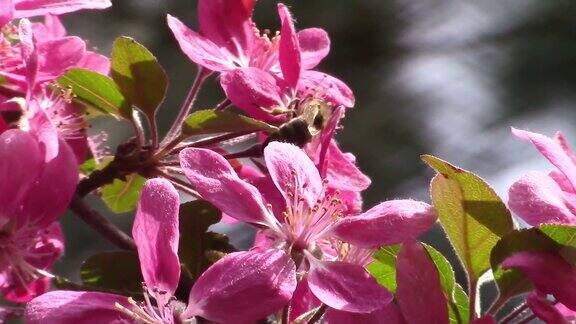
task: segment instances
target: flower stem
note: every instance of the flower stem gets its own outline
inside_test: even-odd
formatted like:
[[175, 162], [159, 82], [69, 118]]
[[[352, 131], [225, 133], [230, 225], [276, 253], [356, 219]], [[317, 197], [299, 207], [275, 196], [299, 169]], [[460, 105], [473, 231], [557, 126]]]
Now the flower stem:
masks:
[[505, 324], [510, 322], [513, 320], [527, 309], [528, 309], [528, 305], [525, 303], [515, 309], [500, 321], [501, 324]]
[[190, 112], [193, 106], [199, 92], [203, 84], [206, 79], [212, 72], [201, 67], [199, 67], [194, 81], [181, 108], [179, 113], [163, 141], [163, 143], [170, 141], [175, 137], [176, 137], [178, 132], [180, 132], [182, 122]]
[[133, 240], [125, 233], [119, 229], [111, 222], [109, 220], [87, 205], [80, 196], [76, 195], [72, 198], [69, 208], [87, 224], [118, 247], [127, 250], [136, 250], [136, 246]]
[[290, 310], [290, 306], [288, 303], [283, 309], [282, 313], [281, 324], [288, 324]]
[[469, 318], [471, 323], [477, 316], [476, 310], [477, 298], [477, 294], [478, 286], [477, 288], [478, 281], [476, 280], [470, 280], [469, 283], [469, 296], [470, 314]]
[[226, 109], [227, 107], [231, 105], [231, 101], [230, 100], [226, 98], [216, 106], [215, 110], [217, 111], [221, 111]]
[[496, 314], [502, 307], [507, 301], [507, 298], [503, 298], [502, 295], [499, 295], [495, 302], [489, 307], [489, 308], [486, 313], [487, 314], [489, 314], [495, 316]]
[[134, 110], [132, 116], [132, 118], [130, 118], [130, 122], [134, 130], [136, 136], [137, 142], [138, 147], [141, 148], [145, 143], [145, 138], [144, 131], [141, 120], [136, 110]]
[[256, 157], [260, 157], [262, 154], [262, 149], [261, 145], [257, 144], [243, 151], [232, 153], [226, 154], [222, 156], [228, 160], [240, 158]]
[[199, 140], [198, 141], [179, 146], [171, 150], [169, 154], [176, 154], [186, 148], [193, 147], [204, 147], [213, 145], [232, 139], [247, 135], [256, 132], [254, 131], [245, 131], [247, 132], [228, 133], [223, 135], [211, 137]]
[[519, 321], [518, 324], [526, 324], [530, 322], [536, 318], [536, 315], [534, 314], [531, 315]]
[[153, 172], [157, 177], [162, 177], [168, 180], [178, 189], [196, 198], [200, 198], [200, 194], [188, 183], [176, 177], [170, 175], [166, 173], [159, 170], [157, 170]]
[[327, 309], [327, 305], [323, 304], [322, 304], [310, 319], [308, 322], [308, 324], [313, 324], [321, 320], [324, 315], [324, 314]]

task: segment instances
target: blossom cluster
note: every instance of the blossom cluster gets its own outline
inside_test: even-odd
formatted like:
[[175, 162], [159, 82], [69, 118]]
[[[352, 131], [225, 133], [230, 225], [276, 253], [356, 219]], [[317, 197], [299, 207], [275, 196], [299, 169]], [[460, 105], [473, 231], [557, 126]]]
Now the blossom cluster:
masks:
[[[430, 155], [421, 158], [437, 172], [430, 186], [432, 203], [406, 199], [387, 200], [368, 208], [363, 207], [362, 194], [372, 183], [358, 167], [354, 154], [343, 152], [335, 138], [343, 118], [356, 105], [353, 93], [346, 83], [316, 69], [330, 51], [329, 33], [319, 28], [297, 29], [290, 10], [282, 3], [277, 4], [280, 30], [274, 33], [258, 28], [252, 17], [257, 0], [198, 0], [198, 32], [168, 14], [167, 23], [182, 51], [197, 68], [197, 75], [170, 130], [161, 138], [155, 120], [167, 91], [167, 76], [157, 59], [142, 45], [127, 36], [116, 39], [110, 57], [91, 51], [82, 38], [68, 35], [58, 15], [85, 9], [106, 9], [112, 5], [109, 0], [0, 0], [0, 295], [6, 306], [0, 306], [0, 321], [19, 315], [28, 323], [182, 323], [186, 322], [249, 323], [266, 320], [282, 323], [495, 323], [501, 308], [514, 296], [527, 293], [526, 304], [502, 319], [508, 323], [528, 309], [533, 313], [522, 320], [538, 318], [553, 324], [576, 320], [576, 272], [573, 256], [576, 216], [576, 157], [560, 132], [554, 139], [517, 129], [513, 134], [529, 141], [556, 167], [550, 174], [528, 173], [510, 188], [508, 208], [482, 178]], [[68, 208], [123, 251], [105, 252], [89, 258], [81, 268], [81, 285], [53, 273], [52, 266], [64, 253], [64, 235], [58, 220]], [[467, 290], [457, 284], [451, 265], [441, 253], [418, 239], [439, 221], [467, 273]], [[135, 135], [110, 154], [102, 134], [91, 134], [87, 129], [95, 118], [118, 118], [131, 125]], [[223, 235], [207, 230], [217, 222], [246, 224], [256, 233], [249, 250], [239, 252]], [[114, 213], [135, 212], [131, 235], [124, 233], [83, 201], [87, 194], [98, 194]], [[195, 99], [208, 78], [216, 78], [226, 97], [212, 109], [194, 110]], [[488, 272], [501, 293], [488, 310], [480, 310], [478, 291]], [[533, 228], [525, 230], [514, 224], [510, 210]]]

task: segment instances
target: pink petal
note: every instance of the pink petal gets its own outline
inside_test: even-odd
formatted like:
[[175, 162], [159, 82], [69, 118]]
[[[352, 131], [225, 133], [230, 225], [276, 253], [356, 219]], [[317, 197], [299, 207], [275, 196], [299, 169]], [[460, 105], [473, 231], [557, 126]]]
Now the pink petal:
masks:
[[283, 78], [287, 85], [292, 89], [296, 89], [299, 81], [302, 68], [299, 40], [295, 30], [293, 18], [285, 5], [279, 2], [278, 7], [278, 11], [281, 21], [281, 32], [279, 48], [279, 60]]
[[87, 51], [77, 63], [76, 67], [88, 69], [99, 73], [105, 75], [109, 74], [111, 64], [109, 58], [103, 55], [93, 52]]
[[264, 200], [267, 204], [272, 205], [273, 214], [279, 217], [286, 209], [286, 203], [283, 196], [278, 190], [272, 179], [268, 175], [264, 175], [259, 171], [249, 166], [243, 165], [239, 168], [238, 173], [239, 177], [256, 187], [261, 194]]
[[157, 178], [146, 181], [141, 193], [132, 232], [137, 248], [143, 276], [148, 288], [152, 289], [156, 288], [166, 291], [172, 296], [178, 285], [180, 274], [180, 265], [178, 255], [179, 229], [179, 221], [178, 217], [180, 200], [177, 191], [168, 180]]
[[420, 243], [415, 242], [404, 243], [397, 258], [397, 285], [396, 298], [403, 315], [408, 323], [449, 323], [447, 300], [443, 292], [440, 281], [440, 277], [435, 265], [424, 248]]
[[109, 7], [113, 4], [108, 0], [14, 0], [15, 6], [15, 18], [21, 18], [37, 16], [48, 14], [59, 15], [85, 9], [104, 9]]
[[38, 50], [40, 70], [43, 74], [47, 74], [51, 77], [56, 77], [60, 75], [68, 69], [77, 66], [78, 62], [82, 59], [86, 51], [86, 45], [84, 41], [78, 37], [71, 36], [43, 42], [38, 44]]
[[554, 136], [554, 140], [558, 143], [574, 164], [576, 164], [576, 156], [569, 146], [568, 142], [566, 138], [562, 132], [558, 131]]
[[513, 128], [512, 130], [513, 134], [520, 138], [530, 141], [540, 152], [543, 155], [564, 174], [570, 181], [574, 187], [576, 184], [576, 165], [574, 162], [561, 145], [555, 141], [543, 135]]
[[198, 15], [201, 34], [214, 43], [219, 47], [224, 48], [232, 55], [238, 58], [245, 58], [249, 51], [251, 45], [256, 37], [254, 24], [251, 19], [256, 0], [200, 0], [198, 3]]
[[[28, 113], [34, 116], [28, 120], [32, 132], [37, 138], [39, 143], [40, 143], [45, 156], [45, 161], [49, 161], [55, 158], [59, 151], [59, 138], [58, 131], [51, 121], [48, 115], [48, 111], [42, 108], [37, 100], [28, 101]], [[29, 88], [30, 95], [33, 88]]]
[[250, 116], [254, 118], [266, 121], [273, 121], [274, 117], [270, 113], [273, 108], [282, 107], [284, 106], [281, 96], [281, 91], [276, 83], [276, 79], [270, 74], [257, 68], [250, 67], [238, 69], [222, 74], [220, 80], [221, 85], [228, 99], [236, 106], [244, 111]]
[[557, 300], [565, 305], [572, 310], [576, 310], [576, 292], [573, 288], [576, 284], [576, 268], [570, 264], [560, 256], [554, 253], [548, 252], [520, 252], [506, 259], [502, 264], [503, 269], [514, 268], [518, 268], [526, 275], [538, 290], [546, 294], [552, 294]]
[[558, 307], [560, 305], [553, 305], [546, 297], [534, 292], [526, 298], [526, 303], [535, 315], [540, 319], [547, 323], [551, 323], [558, 324], [563, 323], [568, 324], [572, 320], [576, 319], [576, 313], [565, 308], [563, 313]]
[[567, 195], [554, 180], [545, 174], [538, 172], [530, 172], [512, 185], [509, 190], [509, 208], [529, 224], [535, 226], [546, 223], [576, 224], [576, 216], [573, 212], [574, 208], [568, 201], [563, 198]]
[[52, 15], [46, 15], [44, 18], [44, 23], [33, 23], [32, 27], [33, 29], [34, 37], [39, 40], [44, 41], [52, 40], [65, 37], [67, 33], [66, 30], [58, 16]]
[[4, 217], [14, 217], [29, 189], [38, 177], [40, 172], [43, 161], [43, 156], [35, 139], [29, 134], [20, 130], [13, 129], [3, 132], [0, 136], [0, 175], [1, 180], [0, 184], [0, 223]]
[[323, 182], [315, 165], [305, 153], [295, 145], [281, 142], [271, 142], [264, 150], [264, 156], [268, 170], [276, 186], [283, 196], [286, 201], [291, 201], [298, 198], [293, 195], [296, 195], [303, 199], [310, 207], [314, 205], [318, 199], [323, 198]]
[[236, 68], [233, 62], [233, 57], [231, 57], [210, 40], [190, 29], [177, 18], [170, 15], [167, 16], [168, 25], [178, 42], [181, 49], [188, 57], [193, 62], [213, 71], [225, 71]]
[[360, 323], [365, 324], [378, 324], [382, 323], [391, 324], [407, 324], [397, 305], [393, 303], [389, 303], [379, 309], [369, 314], [354, 313], [341, 311], [330, 308], [326, 311], [325, 320], [327, 324], [356, 324]]
[[224, 213], [230, 216], [242, 221], [267, 225], [270, 219], [270, 215], [265, 206], [262, 196], [254, 186], [240, 179], [229, 163], [225, 158], [211, 150], [205, 149], [192, 149], [184, 149], [180, 154], [180, 161], [182, 169], [192, 185], [200, 194], [204, 199], [212, 203]]
[[355, 99], [352, 90], [342, 81], [334, 77], [324, 73], [309, 70], [302, 72], [298, 86], [298, 93], [299, 97], [313, 97], [321, 99], [335, 106], [353, 107], [355, 103]]
[[33, 186], [29, 188], [27, 195], [24, 201], [20, 217], [29, 221], [34, 221], [36, 225], [40, 226], [44, 225], [46, 226], [57, 220], [66, 210], [74, 194], [78, 180], [78, 165], [74, 152], [62, 140], [58, 144], [58, 153], [56, 157], [45, 163], [39, 176]]
[[358, 265], [336, 261], [332, 262], [315, 260], [311, 264], [311, 268], [308, 274], [308, 283], [311, 291], [318, 299], [328, 306], [335, 309], [343, 311], [359, 313], [370, 313], [380, 308], [384, 305], [392, 301], [393, 295], [377, 283], [375, 279], [362, 267]]
[[556, 169], [550, 171], [548, 175], [560, 186], [561, 190], [567, 193], [574, 194], [576, 194], [572, 185], [568, 179], [563, 173]]
[[335, 140], [331, 140], [329, 144], [326, 158], [327, 162], [327, 177], [329, 186], [345, 191], [362, 191], [366, 189], [370, 186], [371, 182], [370, 178], [363, 173], [356, 165], [354, 156], [350, 154], [346, 154], [341, 151]]
[[362, 213], [363, 209], [363, 204], [362, 193], [355, 191], [342, 191], [339, 189], [335, 189], [329, 186], [327, 192], [328, 195], [333, 195], [338, 196], [342, 203], [343, 211], [342, 210], [343, 215], [348, 216], [357, 215]]
[[327, 32], [319, 28], [309, 28], [300, 31], [297, 35], [301, 52], [302, 64], [303, 69], [307, 70], [312, 69], [318, 65], [328, 54], [330, 50], [330, 40]]
[[433, 208], [429, 205], [422, 202], [410, 200], [394, 200], [381, 203], [362, 214], [357, 216], [343, 218], [339, 221], [334, 230], [334, 234], [342, 240], [364, 248], [374, 248], [386, 245], [391, 245], [413, 240], [432, 227], [435, 222], [437, 217]]
[[295, 265], [288, 255], [278, 250], [269, 250], [263, 253], [254, 251], [231, 253], [217, 262], [201, 275], [191, 290], [189, 304], [184, 316], [188, 318], [195, 315], [201, 316], [211, 321], [229, 323], [245, 323], [261, 319], [279, 310], [288, 303], [296, 287], [296, 278]]
[[11, 282], [10, 285], [4, 287], [0, 287], [0, 290], [3, 298], [8, 301], [15, 303], [25, 303], [29, 301], [35, 297], [44, 293], [47, 291], [50, 285], [50, 279], [46, 277], [41, 277], [41, 278], [28, 282], [24, 283], [20, 282]]
[[35, 41], [33, 36], [31, 22], [27, 19], [23, 19], [19, 21], [18, 35], [19, 33], [21, 54], [24, 65], [24, 74], [27, 85], [28, 86], [27, 101], [31, 100], [31, 95], [34, 90], [34, 87], [36, 83], [39, 70], [39, 56]]
[[11, 20], [12, 20], [14, 13], [14, 5], [12, 0], [0, 0], [0, 27], [4, 26], [7, 23]]
[[64, 236], [59, 222], [55, 222], [50, 225], [39, 229], [37, 236], [41, 238], [39, 241], [40, 243], [32, 247], [28, 250], [26, 259], [31, 265], [40, 269], [49, 269], [55, 262], [58, 259], [63, 255], [65, 247], [64, 246]]
[[300, 316], [312, 309], [321, 305], [321, 303], [312, 293], [309, 289], [307, 279], [304, 277], [299, 281], [296, 289], [294, 292], [290, 305], [290, 317], [289, 321], [291, 322]]
[[127, 297], [112, 294], [96, 292], [64, 291], [53, 291], [40, 296], [27, 303], [24, 316], [26, 323], [31, 324], [56, 323], [61, 324], [82, 324], [113, 323], [117, 324], [129, 322], [131, 318], [118, 311], [115, 307], [115, 303], [119, 303], [127, 306]]

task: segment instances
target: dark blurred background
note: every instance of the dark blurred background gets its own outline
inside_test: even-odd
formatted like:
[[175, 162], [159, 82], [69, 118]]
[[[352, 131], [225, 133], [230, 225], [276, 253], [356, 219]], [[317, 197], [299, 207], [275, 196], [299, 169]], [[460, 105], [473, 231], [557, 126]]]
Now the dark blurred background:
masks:
[[[556, 130], [563, 130], [570, 139], [576, 139], [574, 130], [576, 73], [576, 2], [572, 0], [496, 0], [474, 1], [446, 0], [310, 0], [306, 1], [286, 1], [296, 18], [298, 29], [317, 26], [329, 31], [333, 50], [319, 68], [344, 80], [355, 92], [357, 105], [347, 113], [343, 131], [337, 136], [344, 149], [355, 154], [361, 167], [374, 181], [365, 194], [365, 206], [370, 207], [382, 200], [403, 197], [429, 201], [427, 187], [433, 173], [420, 161], [419, 154], [431, 153], [477, 173], [489, 181], [506, 202], [508, 186], [524, 172], [534, 169], [547, 170], [546, 162], [529, 145], [511, 136], [509, 126], [525, 128], [551, 135]], [[195, 67], [180, 51], [165, 23], [166, 13], [177, 16], [193, 28], [197, 27], [196, 0], [116, 0], [111, 10], [84, 12], [64, 17], [69, 32], [85, 38], [102, 53], [109, 54], [112, 42], [116, 36], [129, 35], [146, 45], [166, 68], [171, 80], [169, 95], [160, 113], [161, 129], [165, 131], [176, 114], [194, 77]], [[74, 217], [68, 214], [64, 219], [68, 242], [67, 257], [56, 268], [74, 277], [81, 261], [95, 250], [111, 248]], [[259, 0], [254, 18], [260, 28], [279, 29], [275, 0]], [[212, 107], [224, 97], [215, 80], [204, 87], [199, 106]], [[127, 128], [113, 122], [98, 122], [96, 129], [114, 129], [110, 142], [111, 147], [128, 136]], [[424, 238], [453, 258], [442, 233], [436, 228]], [[132, 215], [109, 215], [128, 229]], [[242, 241], [243, 237], [233, 237], [233, 242]], [[95, 198], [93, 203], [105, 209]]]

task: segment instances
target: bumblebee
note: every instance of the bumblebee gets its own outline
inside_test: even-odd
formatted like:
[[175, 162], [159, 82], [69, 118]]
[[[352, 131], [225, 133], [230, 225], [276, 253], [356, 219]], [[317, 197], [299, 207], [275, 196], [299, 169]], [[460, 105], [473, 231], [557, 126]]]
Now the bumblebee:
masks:
[[317, 99], [309, 99], [303, 101], [297, 100], [293, 101], [289, 106], [292, 117], [289, 121], [281, 125], [277, 131], [269, 136], [263, 146], [264, 148], [270, 141], [278, 141], [290, 143], [302, 147], [308, 143], [326, 127], [331, 115], [331, 106], [325, 102]]

